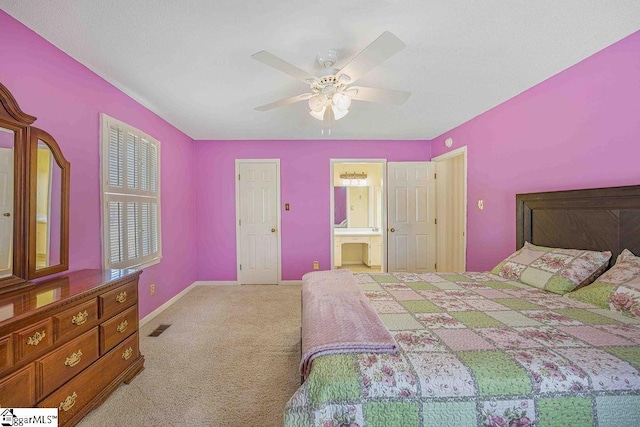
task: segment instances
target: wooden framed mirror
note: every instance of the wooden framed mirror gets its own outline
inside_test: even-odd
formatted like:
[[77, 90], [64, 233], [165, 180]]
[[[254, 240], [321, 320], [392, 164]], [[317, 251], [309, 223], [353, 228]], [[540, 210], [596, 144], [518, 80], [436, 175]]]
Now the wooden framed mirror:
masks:
[[0, 84], [0, 288], [8, 287], [22, 283], [26, 280], [26, 258], [25, 199], [26, 190], [25, 171], [27, 137], [30, 124], [37, 119], [23, 112], [14, 97], [6, 87]]
[[53, 137], [43, 130], [30, 126], [37, 119], [23, 112], [9, 90], [0, 83], [0, 292], [22, 285], [28, 280], [53, 274], [68, 269], [68, 240], [70, 166]]
[[68, 270], [69, 187], [70, 166], [54, 138], [46, 132], [40, 129], [32, 127], [30, 132], [29, 151], [29, 206], [28, 221], [29, 227], [28, 256], [28, 280]]

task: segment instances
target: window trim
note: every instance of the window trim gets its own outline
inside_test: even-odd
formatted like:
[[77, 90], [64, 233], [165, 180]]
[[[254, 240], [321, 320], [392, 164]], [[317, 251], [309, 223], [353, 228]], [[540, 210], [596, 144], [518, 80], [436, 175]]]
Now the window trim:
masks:
[[[100, 173], [101, 227], [102, 265], [104, 269], [142, 269], [159, 263], [162, 258], [162, 230], [161, 207], [161, 143], [155, 138], [126, 123], [113, 118], [104, 113], [100, 113]], [[146, 201], [155, 201], [157, 205], [157, 236], [158, 252], [154, 258], [144, 257], [141, 253], [138, 259], [142, 262], [129, 264], [127, 260], [117, 264], [112, 264], [109, 257], [111, 249], [109, 245], [109, 200], [115, 200], [124, 202], [134, 200], [142, 203]], [[122, 191], [113, 191], [109, 184], [109, 128], [114, 125], [136, 135], [140, 139], [145, 139], [157, 146], [157, 170], [156, 177], [157, 189], [156, 193], [139, 189], [133, 190], [127, 190], [123, 187]]]

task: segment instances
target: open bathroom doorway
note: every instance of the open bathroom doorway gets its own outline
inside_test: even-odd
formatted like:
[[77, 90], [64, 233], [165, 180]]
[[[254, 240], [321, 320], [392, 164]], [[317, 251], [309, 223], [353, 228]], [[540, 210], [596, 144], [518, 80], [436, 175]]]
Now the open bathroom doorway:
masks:
[[385, 182], [386, 160], [374, 159], [369, 160], [331, 159], [331, 211], [332, 269], [348, 269], [354, 272], [386, 272], [386, 203]]

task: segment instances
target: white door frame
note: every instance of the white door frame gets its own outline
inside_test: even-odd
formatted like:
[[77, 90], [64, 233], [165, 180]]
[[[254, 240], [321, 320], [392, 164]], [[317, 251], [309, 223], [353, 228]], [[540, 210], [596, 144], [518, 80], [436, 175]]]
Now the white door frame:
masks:
[[[463, 267], [466, 272], [467, 246], [467, 239], [468, 231], [467, 233], [468, 197], [468, 188], [467, 179], [468, 173], [467, 169], [468, 165], [467, 158], [467, 146], [463, 146], [432, 158], [431, 161], [435, 162], [439, 162], [463, 155], [464, 167], [463, 166], [464, 174], [464, 214], [464, 240], [463, 244], [464, 248], [464, 257], [463, 255], [464, 262]], [[437, 164], [436, 166], [436, 174], [437, 172]]]
[[387, 169], [387, 159], [341, 159], [330, 159], [330, 220], [329, 224], [330, 228], [330, 256], [331, 270], [335, 270], [334, 255], [334, 197], [334, 165], [342, 163], [365, 163], [380, 164], [382, 168], [381, 172], [382, 176], [382, 216], [381, 220], [382, 242], [382, 249], [381, 272], [387, 272], [387, 234], [385, 230], [387, 229], [387, 181], [386, 177]]
[[240, 165], [244, 163], [275, 163], [276, 167], [276, 216], [277, 228], [276, 232], [277, 236], [277, 285], [282, 284], [282, 275], [281, 266], [282, 262], [281, 253], [281, 198], [280, 171], [280, 159], [235, 159], [235, 176], [234, 174], [235, 187], [236, 219], [235, 217], [236, 239], [236, 253], [237, 285], [242, 283], [240, 266], [241, 250], [241, 242], [239, 220], [240, 222], [240, 196], [239, 181]]

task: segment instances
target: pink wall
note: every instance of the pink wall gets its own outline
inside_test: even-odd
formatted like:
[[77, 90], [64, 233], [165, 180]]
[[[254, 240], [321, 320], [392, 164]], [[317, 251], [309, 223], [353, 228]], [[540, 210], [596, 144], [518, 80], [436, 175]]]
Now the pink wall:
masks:
[[[424, 141], [200, 141], [194, 144], [191, 139], [0, 10], [0, 56], [0, 79], [13, 93], [24, 111], [39, 118], [35, 124], [55, 136], [72, 165], [70, 258], [72, 270], [101, 267], [99, 168], [99, 112], [105, 112], [150, 134], [162, 141], [162, 205], [164, 258], [160, 264], [146, 269], [141, 282], [141, 316], [145, 315], [196, 280], [236, 280], [235, 238], [234, 161], [238, 158], [281, 158], [282, 203], [291, 203], [291, 211], [282, 211], [282, 279], [295, 280], [310, 269], [313, 260], [319, 260], [322, 269], [330, 266], [329, 162], [330, 158], [386, 158], [391, 161], [424, 160], [444, 152], [443, 138], [454, 137], [454, 148], [468, 145], [469, 167], [468, 270], [484, 270], [490, 268], [515, 248], [515, 193], [524, 192], [639, 184], [640, 132], [640, 32], [629, 37], [430, 142]], [[157, 296], [149, 298], [147, 290], [150, 283], [157, 283]], [[478, 199], [486, 201], [483, 212], [474, 207]]]
[[[467, 269], [473, 271], [490, 269], [515, 249], [515, 194], [519, 193], [640, 184], [640, 31], [628, 37], [481, 115], [433, 140], [432, 149], [434, 157], [447, 151], [443, 143], [446, 137], [454, 138], [453, 149], [466, 145], [468, 149], [468, 238]], [[477, 210], [477, 199], [484, 199], [484, 211]]]
[[[0, 58], [0, 80], [13, 94], [24, 111], [38, 118], [34, 125], [47, 131], [57, 140], [71, 166], [70, 265], [70, 270], [101, 267], [99, 116], [101, 112], [131, 124], [161, 141], [162, 222], [163, 258], [160, 264], [147, 268], [140, 278], [140, 317], [144, 316], [192, 283], [196, 277], [195, 236], [194, 145], [193, 140], [141, 105], [5, 13], [0, 10]], [[148, 290], [150, 283], [156, 283], [156, 295], [150, 298]]]
[[[198, 280], [236, 281], [235, 189], [235, 159], [280, 158], [281, 188], [282, 280], [299, 280], [304, 273], [310, 271], [314, 260], [319, 260], [321, 269], [330, 269], [330, 228], [331, 224], [330, 205], [330, 159], [385, 158], [391, 161], [428, 160], [431, 156], [429, 143], [425, 141], [340, 141], [312, 140], [290, 141], [197, 141], [195, 167], [197, 178], [197, 236]], [[284, 211], [284, 203], [290, 203], [291, 211]]]

